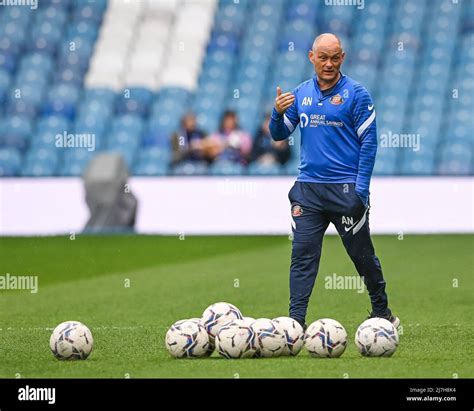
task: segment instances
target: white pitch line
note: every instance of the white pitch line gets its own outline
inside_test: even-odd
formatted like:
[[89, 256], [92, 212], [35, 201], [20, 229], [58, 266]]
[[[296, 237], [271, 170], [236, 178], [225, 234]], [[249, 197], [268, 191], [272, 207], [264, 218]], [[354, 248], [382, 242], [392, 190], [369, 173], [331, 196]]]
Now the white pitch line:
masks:
[[[166, 330], [170, 327], [154, 326], [99, 326], [97, 327], [91, 327], [92, 330], [111, 330], [109, 329], [118, 330], [133, 330], [149, 328], [154, 328]], [[55, 327], [21, 327], [17, 328], [13, 327], [9, 327], [5, 328], [0, 328], [0, 331], [53, 331]]]
[[[149, 328], [154, 328], [168, 331], [169, 327], [157, 326], [149, 325], [147, 326], [103, 326], [91, 327], [92, 330], [133, 330]], [[0, 331], [53, 331], [55, 327], [21, 327], [17, 328], [13, 327], [9, 327], [5, 328], [0, 328]], [[454, 324], [450, 324], [434, 325], [434, 327], [445, 327], [447, 326], [456, 327], [465, 326], [461, 324], [456, 323]], [[427, 324], [419, 324], [421, 323], [412, 324], [410, 323], [405, 326], [412, 327], [417, 327], [421, 325], [425, 326]], [[402, 326], [404, 325], [402, 322]]]

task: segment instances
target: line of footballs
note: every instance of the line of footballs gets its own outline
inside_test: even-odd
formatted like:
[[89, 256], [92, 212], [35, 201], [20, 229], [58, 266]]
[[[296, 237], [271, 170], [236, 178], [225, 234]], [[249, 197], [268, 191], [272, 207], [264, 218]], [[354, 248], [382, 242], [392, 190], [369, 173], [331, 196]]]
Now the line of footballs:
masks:
[[[289, 356], [296, 356], [304, 346], [313, 357], [322, 357], [337, 358], [343, 354], [347, 346], [347, 334], [345, 328], [334, 319], [321, 319], [314, 322], [305, 331], [298, 322], [288, 317], [279, 317], [275, 319], [244, 317], [238, 308], [228, 303], [220, 302], [211, 305], [204, 311], [202, 317], [177, 321], [167, 330], [165, 344], [171, 356], [178, 358], [190, 358], [209, 357], [215, 350], [226, 359]], [[355, 343], [362, 356], [391, 356], [397, 348], [399, 339], [397, 331], [389, 321], [379, 318], [372, 318], [362, 322], [355, 335]]]

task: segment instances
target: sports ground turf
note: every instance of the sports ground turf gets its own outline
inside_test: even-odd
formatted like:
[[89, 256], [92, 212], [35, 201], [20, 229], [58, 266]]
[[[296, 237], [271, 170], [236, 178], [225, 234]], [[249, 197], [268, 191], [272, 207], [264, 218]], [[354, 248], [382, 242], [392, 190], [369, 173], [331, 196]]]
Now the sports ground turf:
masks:
[[[42, 238], [0, 238], [0, 275], [39, 275], [39, 289], [37, 295], [26, 291], [0, 291], [0, 377], [113, 377], [222, 377], [226, 378], [277, 377], [381, 378], [386, 377], [474, 377], [473, 358], [474, 235], [432, 236], [407, 236], [402, 241], [395, 236], [375, 236], [374, 241], [385, 272], [390, 305], [404, 325], [398, 350], [392, 358], [364, 358], [359, 355], [353, 341], [355, 330], [366, 316], [369, 305], [368, 296], [355, 290], [326, 290], [324, 277], [332, 275], [356, 275], [355, 271], [338, 238], [333, 235], [325, 238], [319, 275], [310, 305], [308, 322], [325, 317], [337, 319], [345, 326], [349, 336], [348, 348], [340, 359], [313, 359], [304, 351], [292, 358], [226, 360], [215, 354], [207, 359], [175, 360], [169, 356], [163, 344], [167, 326], [179, 319], [200, 316], [203, 310], [213, 302], [226, 301], [237, 305], [246, 316], [271, 318], [287, 314], [288, 298], [288, 271], [291, 243], [286, 237], [188, 237], [183, 240], [172, 237], [140, 236], [77, 236], [75, 240], [64, 237]], [[88, 361], [62, 362], [55, 359], [48, 348], [51, 329], [64, 320], [79, 320], [91, 328], [95, 341], [94, 349]]]

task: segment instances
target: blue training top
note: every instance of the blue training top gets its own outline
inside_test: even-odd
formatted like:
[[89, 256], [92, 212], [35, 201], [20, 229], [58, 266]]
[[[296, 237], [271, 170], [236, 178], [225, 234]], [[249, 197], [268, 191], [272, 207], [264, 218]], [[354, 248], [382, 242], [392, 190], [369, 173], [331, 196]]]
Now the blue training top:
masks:
[[323, 183], [355, 183], [356, 193], [367, 203], [370, 181], [377, 151], [376, 116], [372, 100], [367, 90], [360, 83], [342, 74], [339, 80], [330, 90], [320, 91], [316, 76], [299, 85], [293, 92], [295, 100], [282, 117], [274, 107], [269, 126], [273, 140], [282, 140], [288, 137], [299, 124], [301, 132], [301, 161], [297, 181]]

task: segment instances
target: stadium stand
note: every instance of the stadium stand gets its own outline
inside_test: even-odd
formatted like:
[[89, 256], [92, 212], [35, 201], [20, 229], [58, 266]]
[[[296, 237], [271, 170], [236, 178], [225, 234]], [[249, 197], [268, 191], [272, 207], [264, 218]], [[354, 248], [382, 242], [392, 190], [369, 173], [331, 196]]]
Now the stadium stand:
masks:
[[[474, 43], [474, 2], [463, 0], [366, 0], [363, 11], [354, 6], [332, 6], [321, 0], [73, 0], [41, 0], [37, 10], [22, 6], [0, 7], [0, 176], [79, 176], [95, 154], [106, 151], [121, 153], [133, 175], [275, 175], [296, 173], [299, 159], [299, 131], [290, 138], [291, 159], [282, 166], [258, 164], [209, 165], [199, 162], [171, 165], [170, 135], [178, 129], [180, 119], [188, 110], [196, 113], [199, 127], [210, 134], [216, 131], [222, 113], [229, 109], [236, 111], [242, 128], [255, 136], [265, 115], [273, 106], [276, 86], [289, 91], [314, 74], [306, 53], [317, 33], [332, 31], [341, 37], [348, 57], [342, 70], [366, 86], [376, 103], [379, 137], [385, 137], [388, 145], [380, 144], [375, 170], [376, 175], [472, 175], [474, 171], [473, 139]], [[58, 136], [94, 136], [94, 147], [58, 147]], [[389, 143], [397, 136], [418, 137], [420, 146], [395, 149]]]

